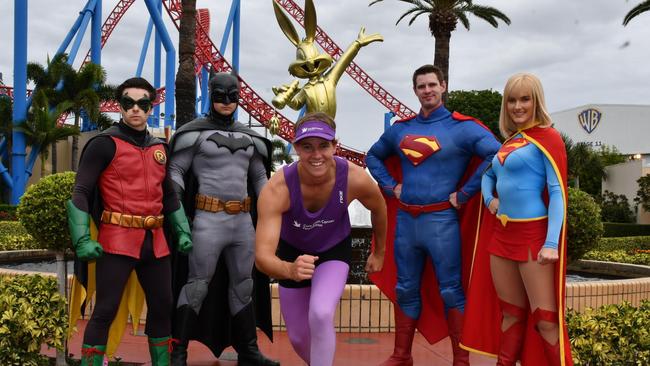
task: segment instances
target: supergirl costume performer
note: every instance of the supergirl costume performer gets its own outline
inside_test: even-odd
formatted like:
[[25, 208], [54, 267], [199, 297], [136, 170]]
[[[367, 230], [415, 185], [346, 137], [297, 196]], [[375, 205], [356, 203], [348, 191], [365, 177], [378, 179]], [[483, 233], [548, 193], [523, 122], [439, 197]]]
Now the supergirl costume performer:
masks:
[[[481, 226], [474, 259], [466, 309], [466, 321], [475, 325], [464, 330], [462, 345], [468, 349], [493, 356], [499, 355], [498, 365], [514, 365], [519, 358], [523, 366], [538, 365], [573, 365], [564, 317], [564, 297], [566, 260], [567, 164], [564, 144], [559, 133], [553, 128], [532, 127], [517, 132], [507, 140], [494, 158], [491, 167], [485, 171], [482, 181], [482, 194], [487, 207], [494, 198], [493, 192], [497, 192], [499, 204], [495, 223]], [[530, 256], [536, 262], [538, 253], [542, 247], [558, 250], [559, 260], [551, 265], [555, 266], [554, 277], [557, 312], [542, 309], [523, 308], [498, 299], [490, 271], [490, 255], [496, 256], [518, 262], [527, 262]], [[559, 325], [558, 343], [552, 345], [541, 336], [536, 328], [541, 320]], [[502, 313], [506, 313], [516, 318], [514, 324], [502, 331]]]

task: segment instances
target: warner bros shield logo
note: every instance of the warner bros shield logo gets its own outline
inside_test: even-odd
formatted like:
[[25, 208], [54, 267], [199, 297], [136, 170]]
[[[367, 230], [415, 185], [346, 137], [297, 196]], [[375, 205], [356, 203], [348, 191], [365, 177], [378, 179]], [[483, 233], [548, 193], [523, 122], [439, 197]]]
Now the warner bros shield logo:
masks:
[[578, 116], [578, 121], [580, 125], [586, 132], [590, 134], [596, 129], [600, 122], [602, 117], [602, 113], [596, 109], [590, 108], [582, 111]]

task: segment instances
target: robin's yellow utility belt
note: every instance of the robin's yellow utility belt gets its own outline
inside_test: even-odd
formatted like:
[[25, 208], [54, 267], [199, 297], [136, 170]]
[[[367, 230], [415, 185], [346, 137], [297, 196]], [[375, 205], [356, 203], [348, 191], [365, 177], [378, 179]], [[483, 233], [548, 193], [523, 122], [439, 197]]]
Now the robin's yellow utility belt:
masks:
[[164, 215], [152, 216], [143, 216], [126, 214], [104, 210], [101, 217], [101, 222], [107, 224], [111, 224], [129, 228], [155, 229], [162, 227], [164, 219]]

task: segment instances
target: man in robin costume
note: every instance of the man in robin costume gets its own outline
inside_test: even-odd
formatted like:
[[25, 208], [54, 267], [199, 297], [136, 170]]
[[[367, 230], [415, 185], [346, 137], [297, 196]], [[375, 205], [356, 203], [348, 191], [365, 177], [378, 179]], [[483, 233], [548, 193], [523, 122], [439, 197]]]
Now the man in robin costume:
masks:
[[[459, 227], [466, 213], [475, 214], [478, 210], [470, 208], [469, 202], [480, 189], [481, 173], [501, 145], [489, 130], [473, 118], [450, 112], [442, 104], [442, 96], [447, 87], [441, 71], [433, 65], [424, 65], [415, 71], [413, 77], [413, 89], [421, 104], [420, 112], [415, 116], [399, 122], [388, 128], [368, 152], [366, 163], [370, 172], [380, 185], [387, 200], [389, 223], [384, 270], [370, 278], [397, 303], [395, 310], [396, 333], [394, 353], [382, 366], [412, 365], [411, 347], [416, 326], [431, 344], [449, 335], [454, 356], [453, 366], [470, 364], [468, 352], [460, 348], [459, 343], [463, 325], [465, 298], [462, 278], [461, 241], [471, 230], [464, 231]], [[391, 222], [396, 225], [396, 231], [391, 230]]]
[[[149, 338], [149, 348], [153, 366], [170, 365], [169, 347], [171, 340], [171, 318], [169, 312], [172, 302], [170, 250], [162, 229], [164, 219], [168, 220], [176, 236], [177, 250], [186, 253], [192, 249], [190, 229], [184, 211], [173, 190], [171, 182], [167, 175], [167, 146], [165, 142], [152, 136], [147, 131], [147, 119], [152, 111], [152, 104], [157, 92], [145, 79], [137, 77], [126, 80], [117, 88], [116, 97], [120, 105], [121, 120], [118, 124], [97, 135], [88, 142], [82, 153], [72, 198], [67, 204], [68, 218], [71, 236], [78, 260], [94, 262], [96, 285], [96, 300], [93, 312], [84, 334], [81, 365], [102, 366], [110, 326], [116, 316], [124, 289], [131, 272], [135, 271], [146, 296], [148, 310], [145, 332]], [[99, 225], [97, 241], [90, 237], [91, 217]]]
[[175, 293], [178, 292], [174, 324], [174, 336], [180, 341], [174, 348], [172, 359], [174, 365], [186, 365], [188, 340], [196, 339], [207, 345], [218, 358], [225, 347], [232, 345], [238, 353], [238, 366], [253, 365], [275, 366], [280, 364], [267, 358], [259, 351], [257, 343], [256, 322], [271, 337], [269, 280], [254, 270], [255, 232], [252, 211], [255, 206], [255, 199], [268, 179], [271, 164], [270, 155], [272, 149], [269, 141], [235, 120], [234, 115], [239, 99], [239, 82], [236, 76], [226, 73], [217, 73], [210, 81], [211, 110], [208, 116], [195, 119], [179, 129], [171, 142], [172, 150], [169, 171], [177, 194], [184, 202], [193, 221], [192, 233], [194, 248], [187, 258], [179, 257], [174, 270]]

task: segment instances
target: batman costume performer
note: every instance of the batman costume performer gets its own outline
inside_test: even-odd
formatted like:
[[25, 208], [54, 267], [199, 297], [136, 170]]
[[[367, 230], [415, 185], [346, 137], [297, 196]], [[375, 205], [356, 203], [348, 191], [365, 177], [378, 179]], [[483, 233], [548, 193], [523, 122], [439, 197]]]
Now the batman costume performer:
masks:
[[170, 175], [176, 192], [184, 203], [193, 222], [192, 234], [194, 247], [187, 257], [178, 255], [174, 261], [173, 279], [176, 302], [174, 325], [174, 335], [179, 341], [172, 354], [172, 365], [186, 365], [188, 340], [195, 339], [207, 345], [217, 358], [227, 346], [232, 345], [238, 353], [238, 365], [280, 365], [261, 354], [257, 345], [256, 324], [272, 339], [268, 278], [254, 269], [254, 250], [255, 242], [254, 217], [255, 199], [268, 179], [271, 165], [270, 154], [272, 150], [270, 142], [242, 124], [234, 121], [234, 108], [226, 115], [218, 111], [239, 102], [239, 83], [237, 77], [227, 73], [218, 73], [210, 81], [211, 110], [208, 116], [195, 119], [178, 129], [171, 142]]

